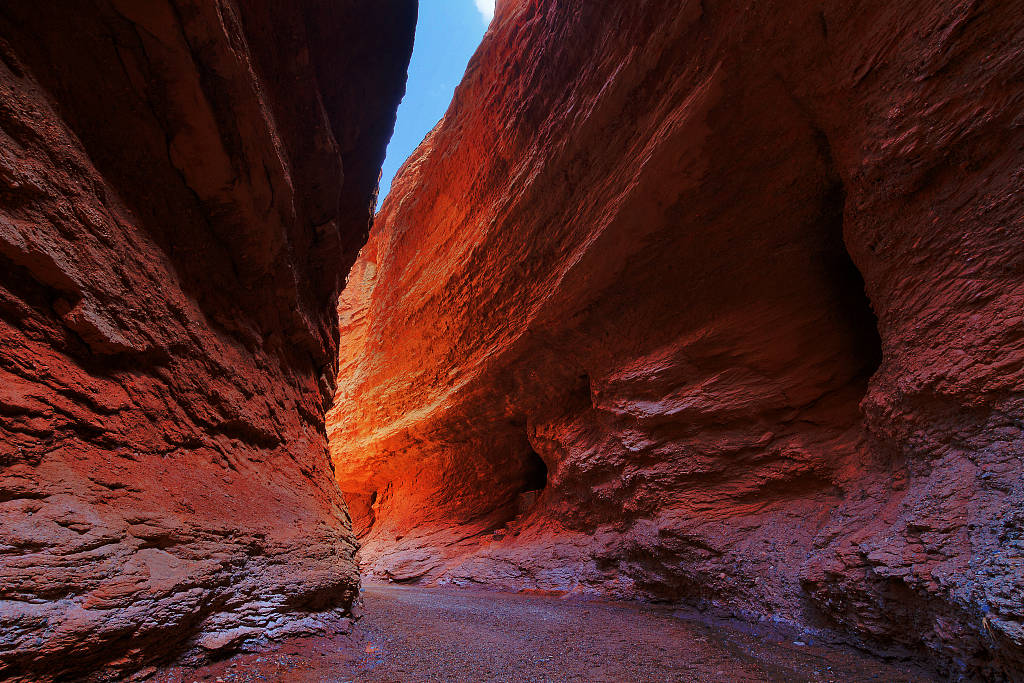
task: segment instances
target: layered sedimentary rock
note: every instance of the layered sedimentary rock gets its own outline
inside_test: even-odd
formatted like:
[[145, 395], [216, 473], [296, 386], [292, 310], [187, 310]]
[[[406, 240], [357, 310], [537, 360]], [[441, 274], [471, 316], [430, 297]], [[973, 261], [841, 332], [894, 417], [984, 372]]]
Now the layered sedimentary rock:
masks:
[[219, 651], [250, 640], [321, 628], [317, 615], [345, 616], [359, 582], [348, 516], [328, 463], [323, 417], [333, 395], [337, 347], [336, 298], [348, 268], [367, 234], [382, 159], [404, 85], [417, 9], [412, 0], [277, 3], [191, 0], [38, 2], [16, 0], [0, 10], [0, 678], [37, 681], [83, 675], [102, 666], [109, 675], [188, 652]]
[[1019, 1], [797, 2], [504, 0], [445, 117], [400, 171], [341, 299], [341, 361], [336, 406], [329, 420], [332, 456], [362, 541], [361, 562], [369, 575], [397, 581], [478, 582], [501, 587], [690, 601], [925, 653], [949, 671], [995, 678], [1024, 667], [1024, 469], [1024, 187], [1024, 7]]

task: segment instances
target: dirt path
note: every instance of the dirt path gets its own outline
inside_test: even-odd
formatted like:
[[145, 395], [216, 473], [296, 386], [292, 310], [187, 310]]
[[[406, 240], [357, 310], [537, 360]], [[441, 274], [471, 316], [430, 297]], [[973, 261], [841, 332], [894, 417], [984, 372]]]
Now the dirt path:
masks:
[[792, 640], [747, 633], [733, 626], [712, 625], [674, 613], [670, 608], [636, 604], [585, 602], [546, 597], [459, 590], [382, 586], [368, 586], [364, 592], [365, 615], [351, 635], [296, 640], [261, 655], [242, 655], [201, 670], [176, 669], [159, 673], [152, 679], [161, 683], [281, 681], [304, 683], [451, 681], [682, 681], [784, 681], [788, 683], [799, 681], [934, 681], [906, 663], [889, 664], [844, 648], [794, 644]]

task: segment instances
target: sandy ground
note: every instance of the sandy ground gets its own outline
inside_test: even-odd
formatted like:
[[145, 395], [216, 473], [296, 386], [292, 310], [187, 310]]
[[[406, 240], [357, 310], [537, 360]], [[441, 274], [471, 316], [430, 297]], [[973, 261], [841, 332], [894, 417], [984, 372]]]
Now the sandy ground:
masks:
[[589, 602], [548, 597], [463, 590], [369, 585], [364, 591], [365, 615], [349, 635], [296, 639], [261, 654], [243, 654], [201, 669], [176, 668], [157, 672], [148, 680], [160, 683], [286, 681], [300, 683], [451, 681], [538, 681], [711, 681], [718, 683], [737, 681], [878, 681], [891, 682], [936, 680], [900, 661], [887, 662], [849, 649], [800, 641], [779, 634], [755, 633], [736, 624], [709, 623], [666, 607], [628, 603]]

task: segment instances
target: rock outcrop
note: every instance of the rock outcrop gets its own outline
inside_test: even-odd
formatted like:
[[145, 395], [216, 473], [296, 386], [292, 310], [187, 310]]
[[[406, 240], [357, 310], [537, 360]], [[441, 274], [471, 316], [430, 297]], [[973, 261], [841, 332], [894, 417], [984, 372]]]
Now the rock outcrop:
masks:
[[504, 0], [447, 113], [398, 175], [341, 299], [341, 360], [336, 405], [328, 420], [334, 464], [362, 540], [361, 563], [369, 575], [396, 581], [475, 582], [508, 588], [682, 600], [924, 653], [950, 672], [996, 678], [1024, 669], [1024, 149], [1024, 3], [965, 0], [866, 2]]
[[99, 0], [87, 2], [13, 0], [0, 6], [0, 518], [0, 679], [39, 681], [123, 672], [191, 652], [220, 651], [251, 640], [322, 628], [318, 615], [345, 616], [359, 584], [348, 514], [330, 471], [323, 417], [333, 395], [337, 352], [336, 301], [342, 282], [368, 231], [380, 167], [404, 85], [416, 16], [415, 0], [270, 2], [266, 0]]

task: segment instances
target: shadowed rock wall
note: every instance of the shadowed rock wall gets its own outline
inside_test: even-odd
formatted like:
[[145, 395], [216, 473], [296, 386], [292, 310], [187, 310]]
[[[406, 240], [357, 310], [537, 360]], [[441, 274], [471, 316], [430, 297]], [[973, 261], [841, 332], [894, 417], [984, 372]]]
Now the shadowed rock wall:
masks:
[[337, 350], [336, 297], [369, 227], [381, 162], [404, 85], [416, 16], [415, 1], [204, 2], [189, 0], [15, 1], [0, 5], [0, 520], [0, 678], [39, 681], [105, 667], [109, 675], [184, 653], [227, 649], [243, 641], [320, 629], [319, 613], [345, 615], [359, 585], [350, 522], [328, 463], [323, 417], [333, 395]]
[[361, 564], [372, 576], [399, 581], [436, 581], [689, 601], [923, 652], [950, 671], [994, 678], [1024, 667], [1022, 532], [1024, 425], [1024, 187], [1024, 5], [1019, 2], [792, 2], [504, 0], [446, 115], [398, 174], [341, 301], [341, 358], [336, 406], [329, 420], [333, 461], [362, 539]]

